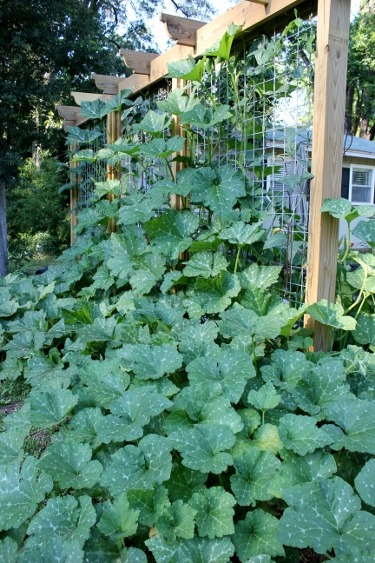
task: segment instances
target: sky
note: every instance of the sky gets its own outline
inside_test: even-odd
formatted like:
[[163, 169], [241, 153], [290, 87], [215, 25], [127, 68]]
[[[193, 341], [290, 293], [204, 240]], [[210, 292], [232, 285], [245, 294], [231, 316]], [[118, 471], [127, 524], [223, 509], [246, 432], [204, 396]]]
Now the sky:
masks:
[[[165, 52], [168, 48], [168, 37], [166, 32], [164, 28], [164, 24], [159, 20], [159, 15], [150, 20], [149, 25], [153, 32], [156, 39], [156, 42], [161, 52]], [[233, 2], [229, 2], [228, 0], [221, 0], [215, 4], [217, 4], [218, 15], [224, 12], [231, 7], [233, 7]], [[353, 19], [358, 12], [360, 0], [351, 0], [351, 19]], [[162, 12], [169, 14], [174, 14], [175, 12], [172, 2], [169, 0], [165, 0], [165, 8]]]

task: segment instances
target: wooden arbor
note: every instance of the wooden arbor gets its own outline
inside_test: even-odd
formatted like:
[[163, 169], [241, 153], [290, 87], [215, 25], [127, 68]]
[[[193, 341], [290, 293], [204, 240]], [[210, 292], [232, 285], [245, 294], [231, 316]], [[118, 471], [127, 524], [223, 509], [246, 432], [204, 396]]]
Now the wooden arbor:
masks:
[[[126, 65], [132, 70], [132, 75], [126, 78], [99, 76], [94, 76], [97, 87], [103, 92], [100, 96], [110, 96], [128, 88], [135, 94], [163, 79], [168, 73], [168, 63], [191, 56], [199, 57], [221, 37], [231, 23], [242, 26], [242, 41], [259, 29], [263, 31], [276, 23], [283, 28], [286, 18], [296, 7], [300, 15], [318, 14], [317, 51], [314, 90], [314, 112], [312, 162], [312, 171], [310, 217], [306, 279], [306, 301], [309, 305], [323, 298], [334, 302], [336, 277], [338, 242], [338, 220], [319, 212], [325, 198], [340, 197], [342, 158], [342, 138], [344, 127], [346, 73], [351, 0], [243, 0], [208, 24], [162, 14], [161, 19], [165, 24], [168, 34], [177, 43], [165, 53], [159, 56], [120, 50]], [[315, 331], [314, 345], [316, 349], [329, 349], [329, 332], [326, 327], [307, 317], [305, 323]], [[59, 113], [64, 119], [65, 125], [80, 124], [83, 120], [79, 113], [79, 108], [59, 107]], [[114, 139], [117, 124], [109, 135]]]

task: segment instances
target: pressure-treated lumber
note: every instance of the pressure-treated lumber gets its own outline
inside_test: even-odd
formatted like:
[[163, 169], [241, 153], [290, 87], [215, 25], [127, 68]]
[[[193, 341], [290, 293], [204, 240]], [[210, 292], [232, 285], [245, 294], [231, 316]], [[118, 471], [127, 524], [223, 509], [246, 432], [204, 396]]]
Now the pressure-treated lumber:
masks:
[[206, 24], [203, 22], [199, 21], [162, 13], [160, 16], [160, 21], [165, 24], [165, 28], [168, 35], [171, 39], [175, 40], [177, 44], [189, 46], [195, 46], [196, 42], [196, 31]]
[[131, 69], [133, 73], [144, 75], [150, 75], [150, 64], [152, 60], [159, 56], [155, 53], [152, 53], [137, 51], [126, 49], [120, 49], [119, 52], [126, 66]]
[[229, 24], [233, 23], [242, 27], [242, 32], [251, 30], [260, 25], [264, 25], [268, 20], [273, 19], [287, 11], [298, 7], [298, 5], [305, 3], [304, 0], [269, 0], [268, 4], [265, 12], [264, 5], [244, 0], [225, 12], [197, 31], [196, 56], [200, 56], [218, 40], [222, 37], [227, 30]]
[[99, 93], [92, 93], [80, 92], [72, 91], [71, 94], [74, 99], [75, 103], [80, 106], [82, 102], [91, 102], [95, 101], [99, 99], [105, 100], [109, 99], [107, 95], [105, 96]]
[[[115, 111], [117, 112], [112, 112], [107, 115], [107, 141], [109, 144], [113, 143], [120, 138], [121, 134], [121, 112]], [[117, 166], [107, 165], [107, 179], [110, 180], [121, 179], [121, 166], [118, 164]], [[115, 220], [111, 218], [108, 225], [107, 230], [110, 234], [116, 231], [116, 225]], [[108, 200], [113, 201], [114, 197], [111, 193], [108, 196]]]
[[68, 126], [74, 126], [76, 125], [77, 117], [80, 108], [76, 106], [67, 106], [58, 105], [56, 108], [59, 115], [61, 117], [65, 120], [64, 121], [63, 127], [66, 132]]
[[[345, 118], [345, 99], [350, 13], [350, 0], [318, 0], [317, 56], [315, 66], [313, 133], [312, 154], [312, 178], [311, 187], [309, 235], [306, 280], [306, 301], [309, 305], [324, 298], [332, 302], [335, 298], [338, 245], [338, 220], [320, 211], [325, 198], [336, 198], [340, 196], [342, 167], [342, 140]], [[329, 350], [332, 336], [329, 329], [307, 316], [305, 320], [306, 327], [314, 329], [314, 349], [319, 350]]]
[[118, 86], [119, 82], [124, 79], [121, 77], [106, 75], [94, 74], [92, 76], [95, 82], [96, 87], [100, 90], [102, 90], [103, 94], [111, 94], [113, 95], [119, 93]]
[[164, 76], [168, 75], [168, 63], [179, 61], [187, 58], [194, 55], [194, 48], [192, 47], [181, 45], [175, 45], [165, 53], [159, 56], [151, 62], [150, 77], [150, 81], [151, 83], [155, 82]]

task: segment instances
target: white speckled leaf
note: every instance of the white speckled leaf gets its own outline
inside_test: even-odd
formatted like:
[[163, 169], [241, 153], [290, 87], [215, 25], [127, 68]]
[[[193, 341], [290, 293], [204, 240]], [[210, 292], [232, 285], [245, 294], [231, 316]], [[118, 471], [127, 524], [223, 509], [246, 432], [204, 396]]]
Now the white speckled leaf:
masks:
[[280, 520], [279, 539], [286, 545], [302, 548], [310, 547], [318, 553], [325, 553], [333, 548], [337, 556], [354, 548], [365, 550], [372, 549], [375, 530], [375, 516], [371, 514], [360, 510], [361, 506], [359, 497], [355, 495], [351, 486], [339, 477], [333, 477], [299, 485], [285, 492], [284, 498], [290, 507], [285, 510]]
[[97, 525], [97, 526], [101, 533], [115, 540], [123, 540], [123, 538], [131, 536], [136, 533], [138, 526], [139, 511], [131, 508], [125, 492], [124, 492], [115, 499], [113, 503], [108, 501], [104, 504], [101, 518]]
[[34, 514], [38, 504], [44, 500], [45, 494], [51, 491], [53, 484], [51, 478], [42, 472], [38, 477], [37, 464], [37, 460], [32, 457], [28, 457], [24, 462], [20, 472], [18, 463], [14, 463], [6, 466], [0, 466], [0, 530], [7, 530], [13, 527], [18, 527]]
[[239, 401], [245, 388], [246, 382], [251, 378], [255, 377], [255, 369], [250, 356], [243, 352], [230, 348], [226, 348], [216, 352], [212, 355], [208, 354], [203, 357], [197, 358], [188, 364], [186, 368], [191, 386], [206, 381], [210, 381], [220, 384], [223, 393], [231, 402], [236, 403]]
[[194, 493], [189, 503], [197, 512], [196, 516], [196, 520], [199, 536], [212, 538], [234, 534], [234, 528], [233, 520], [234, 514], [234, 507], [236, 503], [235, 498], [221, 487], [213, 487], [209, 489], [205, 488], [199, 493]]
[[0, 561], [3, 563], [16, 563], [17, 559], [18, 544], [8, 536], [4, 540], [0, 540]]
[[327, 452], [321, 451], [316, 451], [312, 453], [301, 456], [285, 449], [282, 452], [282, 462], [278, 469], [277, 473], [269, 484], [269, 493], [278, 498], [283, 498], [285, 491], [294, 486], [300, 484], [320, 479], [325, 479], [330, 477], [338, 470], [333, 456]]
[[236, 553], [242, 563], [246, 563], [252, 557], [259, 555], [284, 556], [285, 554], [283, 547], [277, 537], [277, 533], [279, 521], [276, 517], [260, 509], [255, 510], [247, 513], [246, 518], [238, 522], [235, 527], [235, 534], [233, 537]]
[[370, 459], [372, 460], [368, 460], [355, 479], [355, 486], [363, 501], [369, 505], [375, 507], [375, 459]]
[[42, 428], [49, 428], [61, 422], [70, 412], [78, 402], [78, 397], [69, 390], [67, 389], [56, 389], [52, 391], [39, 391], [31, 392], [30, 397], [30, 413], [31, 421], [35, 427]]
[[152, 346], [140, 344], [134, 345], [129, 344], [122, 347], [121, 351], [121, 355], [124, 361], [124, 366], [127, 370], [132, 371], [141, 379], [157, 379], [167, 374], [171, 374], [181, 367], [182, 363], [182, 357], [177, 351], [175, 347], [169, 344], [164, 344], [160, 346]]
[[63, 497], [55, 497], [48, 500], [46, 505], [34, 516], [29, 525], [27, 532], [30, 537], [29, 544], [43, 546], [47, 538], [59, 539], [62, 538], [66, 541], [78, 542], [81, 548], [89, 537], [91, 527], [96, 523], [96, 513], [91, 498], [85, 495], [80, 496], [78, 500], [72, 496], [68, 495]]
[[62, 489], [66, 489], [71, 488], [76, 489], [89, 488], [94, 486], [99, 481], [103, 468], [101, 464], [96, 460], [92, 460], [92, 451], [89, 445], [73, 441], [71, 442], [58, 442], [50, 445], [39, 462], [39, 467], [51, 476], [55, 482], [56, 480]]
[[189, 211], [183, 211], [167, 210], [161, 216], [144, 223], [144, 227], [153, 244], [157, 247], [159, 251], [173, 259], [177, 259], [180, 253], [186, 250], [190, 245], [192, 241], [191, 234], [197, 229], [199, 222], [198, 216]]
[[323, 409], [327, 420], [335, 422], [345, 433], [343, 446], [350, 451], [375, 454], [375, 404], [371, 401], [356, 399], [340, 399], [329, 404]]
[[112, 456], [111, 461], [105, 469], [102, 475], [101, 481], [101, 485], [108, 488], [113, 497], [125, 491], [132, 489], [146, 490], [154, 488], [155, 484], [159, 484], [165, 481], [169, 478], [172, 466], [172, 458], [170, 452], [171, 448], [170, 443], [166, 438], [158, 435], [149, 434], [141, 439], [138, 446], [128, 445], [116, 451]]
[[227, 269], [228, 264], [223, 254], [219, 252], [215, 253], [206, 251], [207, 252], [199, 252], [192, 255], [182, 271], [183, 275], [190, 277], [194, 277], [199, 276], [203, 278], [215, 277], [217, 275], [222, 271]]
[[248, 449], [242, 454], [235, 458], [234, 465], [237, 472], [230, 477], [231, 487], [239, 505], [244, 506], [254, 506], [257, 500], [270, 500], [273, 495], [268, 492], [269, 484], [275, 476], [280, 465], [280, 461], [276, 456], [269, 452], [260, 450], [256, 446]]
[[210, 539], [197, 537], [197, 538], [185, 540], [182, 539], [173, 543], [167, 543], [160, 535], [144, 542], [151, 551], [157, 563], [190, 563], [194, 562], [215, 563], [227, 563], [234, 552], [234, 548], [232, 543], [228, 537]]
[[226, 271], [213, 278], [197, 278], [195, 286], [194, 298], [201, 306], [204, 311], [208, 313], [218, 313], [223, 311], [232, 303], [232, 298], [237, 296], [241, 289], [237, 276]]
[[280, 437], [285, 447], [293, 451], [298, 454], [303, 456], [327, 445], [331, 444], [333, 440], [329, 434], [316, 426], [316, 420], [309, 416], [288, 414], [280, 419], [279, 430]]
[[232, 465], [233, 460], [230, 454], [224, 450], [229, 450], [235, 444], [235, 436], [227, 426], [198, 424], [192, 429], [174, 433], [171, 437], [175, 448], [180, 452], [183, 457], [183, 464], [187, 467], [197, 470], [203, 473], [211, 473], [219, 474], [226, 470], [228, 465]]

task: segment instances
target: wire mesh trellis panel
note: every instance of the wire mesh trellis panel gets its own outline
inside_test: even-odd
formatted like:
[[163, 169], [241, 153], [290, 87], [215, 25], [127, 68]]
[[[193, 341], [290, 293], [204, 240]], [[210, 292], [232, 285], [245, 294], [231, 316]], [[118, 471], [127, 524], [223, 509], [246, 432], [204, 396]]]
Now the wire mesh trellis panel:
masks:
[[[107, 166], [105, 161], [93, 161], [95, 162], [85, 161], [80, 161], [79, 163], [75, 164], [71, 171], [74, 175], [73, 181], [77, 187], [76, 191], [77, 195], [75, 204], [75, 208], [72, 212], [76, 213], [91, 205], [91, 200], [96, 182], [104, 181], [107, 177]], [[85, 143], [84, 145], [80, 145], [76, 150], [91, 150], [95, 153], [104, 146], [103, 145], [106, 141], [106, 129], [103, 123], [101, 125], [101, 134], [94, 139]], [[95, 125], [95, 129], [98, 129], [98, 125]], [[90, 127], [89, 124], [86, 129]]]
[[[172, 80], [164, 79], [146, 90], [134, 101], [134, 105], [131, 110], [123, 112], [121, 119], [122, 123], [122, 133], [125, 139], [132, 144], [136, 145], [150, 141], [150, 136], [143, 132], [134, 133], [132, 126], [140, 122], [150, 110], [156, 111], [158, 102], [166, 99], [172, 88]], [[165, 178], [165, 163], [162, 159], [158, 159], [153, 157], [147, 158], [143, 158], [142, 161], [135, 161], [129, 156], [122, 161], [122, 181], [127, 192], [137, 191], [143, 193], [148, 192], [153, 184], [159, 180]]]
[[[245, 172], [248, 185], [247, 189], [253, 210], [261, 219], [268, 233], [263, 250], [270, 262], [283, 266], [283, 296], [295, 306], [304, 303], [304, 266], [307, 254], [308, 214], [310, 175], [310, 154], [312, 130], [313, 48], [315, 33], [315, 21], [300, 22], [285, 33], [276, 33], [271, 37], [260, 36], [250, 44], [244, 45], [230, 71], [225, 67], [216, 66], [213, 72], [206, 76], [201, 89], [208, 92], [206, 98], [209, 104], [210, 96], [228, 106], [235, 115], [235, 128], [232, 120], [207, 129], [198, 129], [199, 139], [195, 147], [195, 161], [202, 166], [206, 161], [216, 162], [218, 167], [229, 163]], [[233, 73], [238, 78], [237, 101], [234, 90]], [[247, 256], [251, 261], [257, 257]]]

